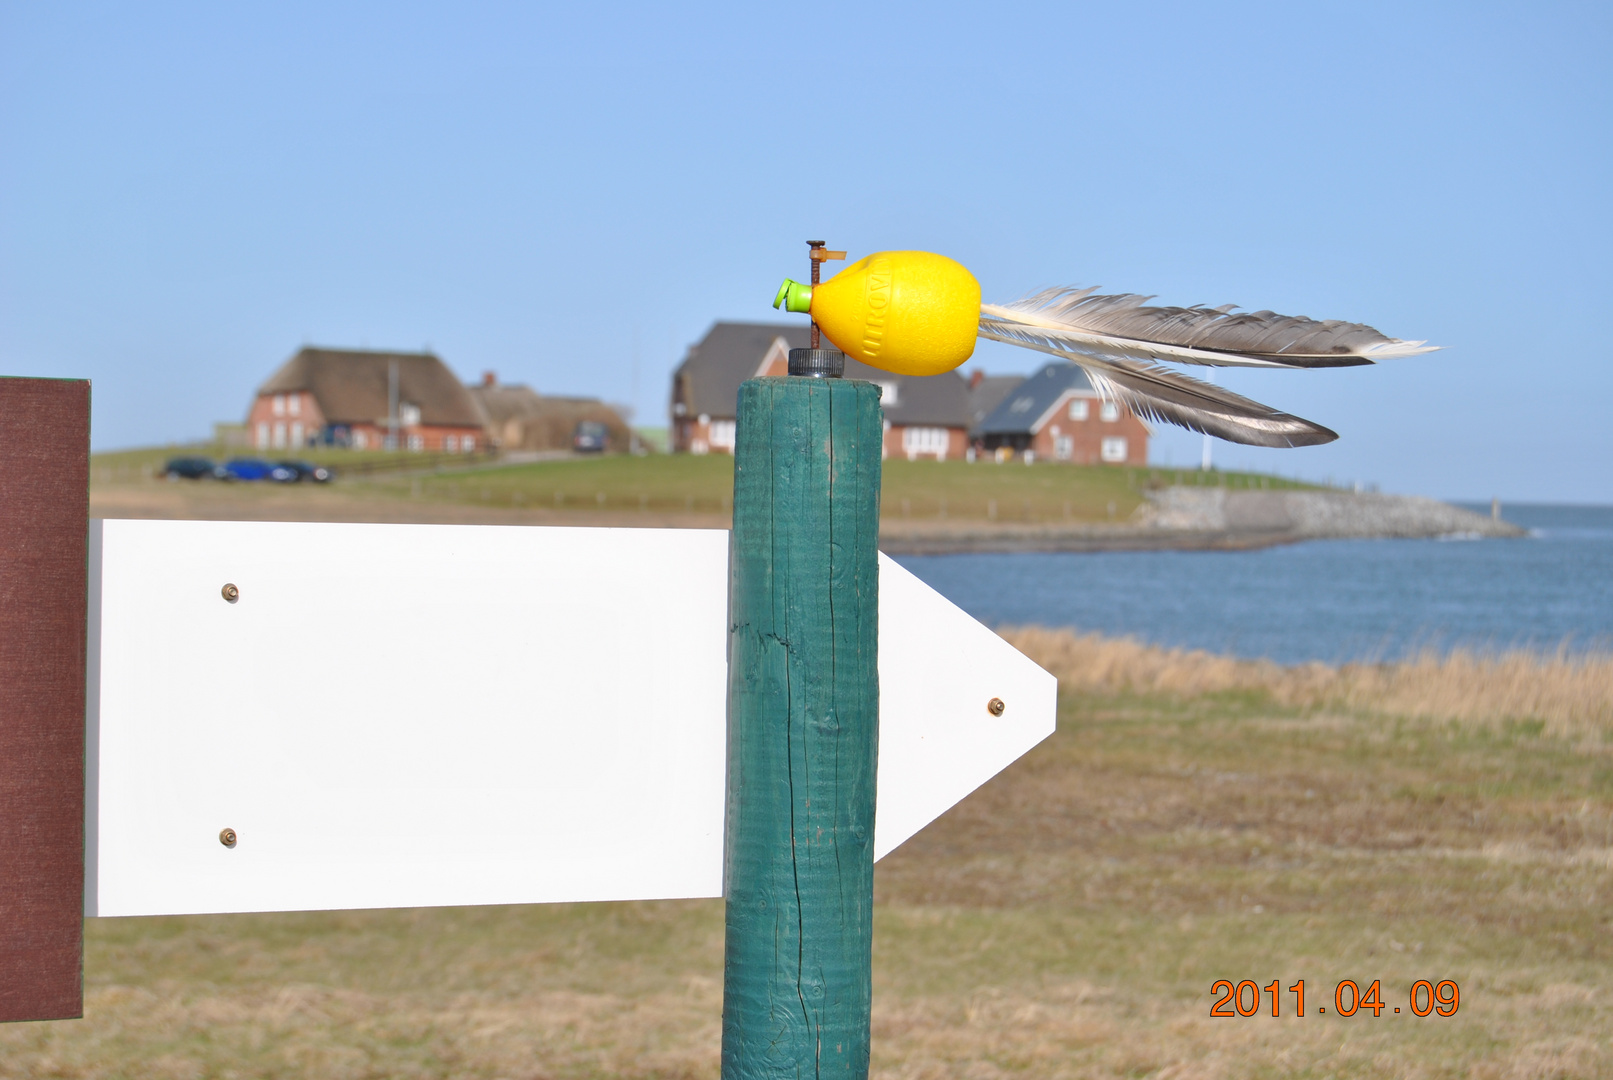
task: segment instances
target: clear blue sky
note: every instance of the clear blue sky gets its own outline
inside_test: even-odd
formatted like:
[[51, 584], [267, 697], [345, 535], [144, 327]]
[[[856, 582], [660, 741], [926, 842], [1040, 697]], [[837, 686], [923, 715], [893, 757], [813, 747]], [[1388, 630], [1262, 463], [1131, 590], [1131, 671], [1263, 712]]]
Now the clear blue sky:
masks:
[[[664, 418], [668, 373], [714, 319], [766, 320], [779, 279], [804, 274], [803, 239], [822, 238], [857, 255], [891, 247], [939, 250], [971, 267], [991, 300], [1063, 283], [1367, 322], [1394, 336], [1431, 339], [1447, 351], [1361, 370], [1227, 374], [1225, 384], [1340, 431], [1332, 446], [1280, 453], [1217, 444], [1217, 461], [1450, 497], [1613, 502], [1613, 369], [1605, 329], [1613, 254], [1610, 99], [1613, 17], [1607, 4], [880, 5], [112, 4], [0, 4], [0, 373], [93, 378], [97, 449], [202, 437], [216, 419], [241, 419], [256, 384], [302, 344], [435, 349], [467, 380], [487, 369], [545, 391], [595, 394], [636, 405], [640, 423]], [[973, 362], [993, 371], [1032, 369], [1036, 355], [984, 344]], [[1161, 428], [1157, 458], [1196, 463], [1199, 437]]]

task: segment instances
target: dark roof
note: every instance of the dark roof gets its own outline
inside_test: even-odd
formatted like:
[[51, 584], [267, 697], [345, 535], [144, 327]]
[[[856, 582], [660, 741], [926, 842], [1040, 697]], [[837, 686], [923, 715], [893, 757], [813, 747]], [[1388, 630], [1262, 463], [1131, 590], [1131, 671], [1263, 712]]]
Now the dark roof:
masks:
[[714, 324], [701, 341], [691, 347], [674, 375], [674, 401], [681, 386], [686, 416], [706, 415], [728, 418], [736, 416], [740, 383], [754, 376], [775, 340], [783, 337], [787, 348], [806, 348], [809, 344], [810, 327], [805, 324], [776, 324], [720, 322]]
[[1028, 377], [978, 423], [977, 432], [981, 434], [1021, 434], [1034, 433], [1036, 426], [1056, 404], [1060, 397], [1068, 391], [1094, 395], [1093, 385], [1083, 369], [1072, 363], [1049, 363]]
[[969, 390], [969, 404], [972, 427], [976, 427], [1000, 404], [1004, 397], [1024, 381], [1024, 376], [1016, 375], [1005, 375], [993, 376], [985, 375]]
[[483, 421], [474, 400], [442, 360], [433, 354], [324, 349], [311, 347], [302, 349], [269, 378], [258, 390], [258, 395], [305, 390], [313, 395], [327, 423], [344, 424], [385, 422], [389, 408], [389, 368], [396, 362], [400, 402], [418, 406], [422, 424], [481, 428]]
[[[882, 371], [847, 357], [845, 376], [880, 383], [887, 387], [882, 407], [886, 420], [895, 425], [931, 426], [965, 428], [970, 424], [968, 386], [964, 379], [954, 371], [932, 376], [905, 376]], [[890, 402], [891, 388], [895, 390], [894, 403]]]
[[[807, 348], [810, 331], [807, 325], [718, 322], [690, 352], [674, 376], [674, 401], [681, 383], [686, 416], [735, 417], [740, 383], [755, 376], [776, 340], [783, 338], [787, 348]], [[848, 358], [844, 376], [879, 383], [895, 389], [894, 402], [883, 406], [886, 418], [893, 424], [968, 428], [970, 421], [968, 384], [955, 372], [925, 377], [906, 376], [885, 372]]]

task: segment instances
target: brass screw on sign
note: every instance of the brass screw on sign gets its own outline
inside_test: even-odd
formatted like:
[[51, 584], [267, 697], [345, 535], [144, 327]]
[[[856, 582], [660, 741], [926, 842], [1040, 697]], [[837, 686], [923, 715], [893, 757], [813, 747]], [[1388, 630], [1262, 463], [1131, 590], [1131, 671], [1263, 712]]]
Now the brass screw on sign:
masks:
[[224, 828], [219, 834], [219, 839], [222, 845], [228, 848], [232, 848], [236, 846], [237, 842], [237, 833], [231, 828]]
[[1006, 706], [1003, 700], [997, 697], [992, 697], [987, 704], [987, 711], [994, 717], [1001, 717], [1006, 710]]
[[221, 590], [222, 597], [228, 602], [233, 604], [237, 602], [240, 594], [237, 586], [233, 583], [226, 583]]

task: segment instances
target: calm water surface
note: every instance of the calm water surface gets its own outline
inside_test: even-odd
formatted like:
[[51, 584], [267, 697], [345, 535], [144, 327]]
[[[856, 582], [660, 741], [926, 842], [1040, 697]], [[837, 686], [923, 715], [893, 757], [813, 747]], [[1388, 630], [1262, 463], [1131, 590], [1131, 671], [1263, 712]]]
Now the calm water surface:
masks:
[[1320, 541], [1247, 552], [1139, 552], [902, 556], [901, 564], [987, 625], [1022, 624], [1062, 626], [1287, 663], [1399, 657], [1423, 650], [1529, 648], [1613, 649], [1613, 507], [1525, 506], [1507, 506], [1505, 517], [1533, 531], [1527, 540], [1415, 540]]

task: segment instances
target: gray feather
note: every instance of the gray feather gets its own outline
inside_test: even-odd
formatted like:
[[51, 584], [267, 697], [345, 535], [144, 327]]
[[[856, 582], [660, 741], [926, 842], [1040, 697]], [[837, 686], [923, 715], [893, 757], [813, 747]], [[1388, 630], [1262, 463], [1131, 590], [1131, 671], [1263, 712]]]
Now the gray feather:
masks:
[[981, 320], [981, 337], [1035, 349], [1075, 362], [1086, 371], [1103, 397], [1125, 403], [1134, 413], [1159, 422], [1170, 423], [1237, 443], [1271, 447], [1296, 447], [1331, 442], [1338, 437], [1335, 432], [1314, 423], [1271, 408], [1237, 394], [1140, 359], [1084, 355], [1046, 340], [1035, 340], [993, 320]]
[[1008, 324], [1029, 338], [1065, 345], [1060, 351], [1143, 360], [1170, 360], [1214, 366], [1275, 366], [1308, 368], [1358, 365], [1431, 351], [1424, 343], [1390, 338], [1365, 324], [1279, 315], [1269, 311], [1235, 312], [1233, 304], [1217, 308], [1146, 306], [1147, 297], [1133, 294], [1099, 296], [1092, 289], [1052, 288], [1009, 304], [982, 306], [982, 329], [988, 324]]

